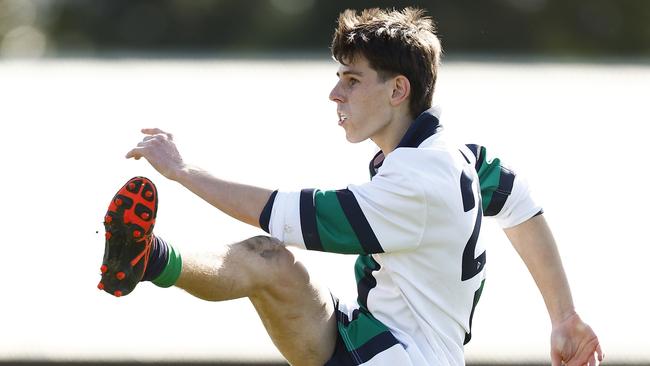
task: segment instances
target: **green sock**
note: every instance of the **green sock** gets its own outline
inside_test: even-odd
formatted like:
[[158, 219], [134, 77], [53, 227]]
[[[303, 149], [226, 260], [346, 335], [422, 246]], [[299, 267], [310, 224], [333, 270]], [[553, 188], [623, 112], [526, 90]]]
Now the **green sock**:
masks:
[[180, 276], [182, 268], [182, 259], [180, 253], [175, 250], [171, 245], [168, 245], [169, 250], [168, 255], [168, 259], [165, 267], [158, 277], [152, 280], [154, 284], [160, 287], [167, 288], [173, 286], [176, 282]]

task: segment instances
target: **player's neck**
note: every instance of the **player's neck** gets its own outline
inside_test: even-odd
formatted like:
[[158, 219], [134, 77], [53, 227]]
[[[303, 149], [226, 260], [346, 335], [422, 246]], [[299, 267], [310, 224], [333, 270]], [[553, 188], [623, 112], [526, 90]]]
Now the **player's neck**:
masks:
[[411, 116], [407, 113], [400, 113], [395, 116], [388, 124], [374, 135], [371, 139], [381, 150], [384, 154], [384, 156], [388, 156], [393, 151], [394, 151], [410, 126], [413, 120]]

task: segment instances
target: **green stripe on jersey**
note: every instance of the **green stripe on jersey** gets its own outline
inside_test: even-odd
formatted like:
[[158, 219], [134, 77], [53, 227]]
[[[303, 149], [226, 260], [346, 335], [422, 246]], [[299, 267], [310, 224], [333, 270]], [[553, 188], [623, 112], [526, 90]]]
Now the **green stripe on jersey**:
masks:
[[500, 159], [496, 158], [490, 161], [485, 156], [486, 152], [486, 148], [481, 146], [479, 156], [485, 157], [482, 162], [482, 163], [477, 172], [478, 174], [482, 200], [482, 207], [485, 211], [489, 206], [492, 199], [493, 192], [499, 187], [501, 168], [501, 164]]
[[363, 279], [365, 278], [374, 271], [378, 270], [380, 266], [372, 257], [371, 255], [360, 255], [355, 262], [354, 269], [355, 273], [355, 277], [357, 284]]
[[350, 322], [347, 326], [340, 323], [338, 325], [339, 331], [342, 337], [347, 350], [352, 351], [360, 348], [373, 338], [380, 334], [389, 330], [386, 326], [369, 313], [365, 311], [360, 311], [358, 317]]
[[324, 251], [344, 254], [365, 253], [357, 236], [347, 218], [337, 197], [336, 191], [318, 191], [315, 195], [314, 199], [316, 210], [316, 220], [318, 233], [320, 237], [321, 243]]
[[361, 308], [367, 310], [367, 301], [369, 293], [376, 286], [377, 282], [373, 275], [373, 272], [379, 270], [380, 266], [371, 255], [360, 255], [356, 260], [354, 268], [357, 285], [357, 302]]

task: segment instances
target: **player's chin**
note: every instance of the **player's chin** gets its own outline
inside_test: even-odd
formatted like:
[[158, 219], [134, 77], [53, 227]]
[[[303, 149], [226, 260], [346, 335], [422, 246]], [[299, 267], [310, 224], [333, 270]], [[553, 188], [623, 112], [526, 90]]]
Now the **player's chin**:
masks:
[[353, 133], [350, 133], [346, 131], [346, 140], [351, 143], [359, 143], [364, 141], [368, 138], [366, 137], [357, 135]]

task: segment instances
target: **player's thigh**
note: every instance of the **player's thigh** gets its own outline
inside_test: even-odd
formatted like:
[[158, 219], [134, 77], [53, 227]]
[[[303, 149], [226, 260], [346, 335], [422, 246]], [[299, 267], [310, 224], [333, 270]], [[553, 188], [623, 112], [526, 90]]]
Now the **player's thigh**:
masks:
[[296, 260], [292, 253], [275, 239], [256, 237], [243, 242], [252, 253], [264, 259], [264, 261], [254, 260], [259, 264], [253, 276], [261, 276], [255, 282], [259, 283], [249, 297], [274, 343], [289, 362], [295, 365], [323, 365], [333, 353], [337, 335], [334, 305], [329, 291], [315, 281], [303, 264]]

